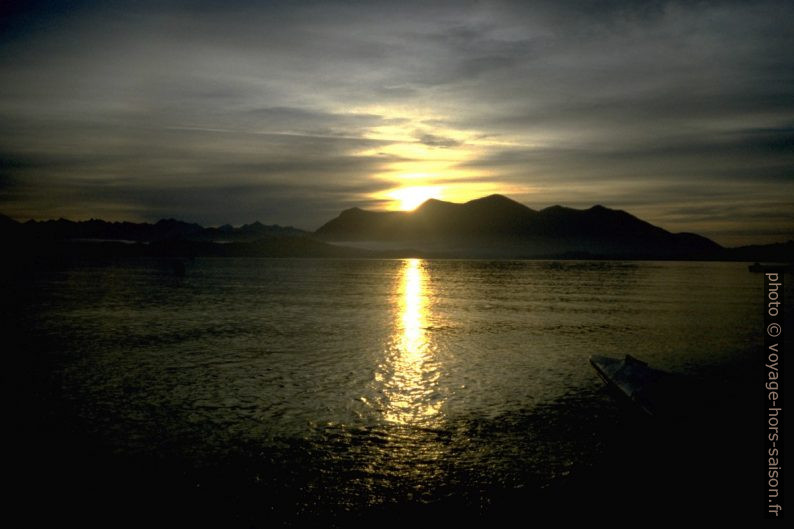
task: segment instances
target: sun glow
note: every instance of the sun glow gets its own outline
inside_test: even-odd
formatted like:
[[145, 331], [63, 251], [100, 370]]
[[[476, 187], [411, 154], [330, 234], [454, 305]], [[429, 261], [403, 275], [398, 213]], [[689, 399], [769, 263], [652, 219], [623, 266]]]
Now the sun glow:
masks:
[[491, 175], [471, 163], [490, 154], [495, 148], [504, 149], [515, 145], [509, 137], [490, 137], [477, 130], [459, 128], [448, 124], [447, 113], [454, 110], [440, 107], [426, 108], [376, 105], [346, 109], [348, 113], [382, 117], [382, 124], [367, 128], [362, 137], [375, 143], [355, 152], [356, 155], [380, 160], [378, 169], [371, 175], [373, 179], [383, 183], [383, 187], [368, 197], [381, 203], [381, 209], [411, 211], [430, 198], [456, 202], [463, 202], [493, 193], [518, 195], [527, 193], [527, 187], [490, 180]]
[[399, 202], [400, 209], [406, 211], [413, 210], [430, 198], [440, 199], [442, 196], [442, 191], [440, 187], [436, 186], [415, 186], [409, 187], [399, 188], [388, 194], [391, 198]]

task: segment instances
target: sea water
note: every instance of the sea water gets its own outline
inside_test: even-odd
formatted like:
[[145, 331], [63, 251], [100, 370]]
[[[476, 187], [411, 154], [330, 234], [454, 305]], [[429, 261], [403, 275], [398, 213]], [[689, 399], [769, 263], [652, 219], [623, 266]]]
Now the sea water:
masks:
[[29, 373], [37, 405], [50, 411], [41, 422], [55, 422], [112, 464], [115, 459], [176, 467], [189, 487], [222, 485], [243, 491], [261, 515], [293, 520], [396, 506], [427, 505], [456, 501], [482, 511], [511, 491], [546, 489], [603, 460], [626, 412], [605, 389], [588, 362], [590, 354], [621, 357], [628, 353], [659, 369], [694, 377], [747, 359], [761, 348], [762, 280], [742, 263], [567, 261], [257, 259], [206, 259], [187, 260], [185, 275], [175, 275], [168, 261], [138, 260], [45, 267], [28, 272], [22, 280], [8, 281], [6, 302], [17, 338], [12, 354], [35, 358]]

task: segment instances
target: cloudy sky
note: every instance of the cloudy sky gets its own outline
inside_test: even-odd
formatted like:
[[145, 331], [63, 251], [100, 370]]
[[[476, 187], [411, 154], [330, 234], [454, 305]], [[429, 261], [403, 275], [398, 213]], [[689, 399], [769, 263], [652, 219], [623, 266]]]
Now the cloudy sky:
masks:
[[0, 212], [18, 219], [66, 218], [151, 221], [170, 216], [209, 225], [261, 221], [314, 229], [345, 208], [400, 209], [430, 195], [455, 202], [500, 192], [536, 209], [558, 204], [581, 208], [597, 204], [623, 209], [672, 231], [695, 231], [726, 245], [773, 242], [794, 238], [794, 8], [792, 2], [352, 2], [224, 2], [27, 2], [0, 6]]

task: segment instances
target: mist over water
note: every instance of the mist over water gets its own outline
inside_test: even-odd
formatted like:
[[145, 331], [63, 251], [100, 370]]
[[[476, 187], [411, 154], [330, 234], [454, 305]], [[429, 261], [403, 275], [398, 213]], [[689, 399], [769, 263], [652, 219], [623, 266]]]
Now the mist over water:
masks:
[[760, 278], [740, 263], [409, 260], [197, 259], [187, 263], [185, 276], [176, 276], [166, 262], [139, 260], [103, 266], [81, 265], [42, 271], [10, 289], [19, 305], [14, 317], [20, 334], [26, 336], [25, 354], [36, 354], [40, 401], [107, 453], [143, 461], [178, 461], [197, 487], [209, 476], [245, 489], [265, 512], [284, 519], [385, 507], [459, 501], [475, 510], [483, 510], [506, 493], [550, 488], [601, 461], [626, 418], [588, 363], [588, 355], [635, 356], [660, 369], [696, 377], [745, 358], [760, 347], [761, 307]]

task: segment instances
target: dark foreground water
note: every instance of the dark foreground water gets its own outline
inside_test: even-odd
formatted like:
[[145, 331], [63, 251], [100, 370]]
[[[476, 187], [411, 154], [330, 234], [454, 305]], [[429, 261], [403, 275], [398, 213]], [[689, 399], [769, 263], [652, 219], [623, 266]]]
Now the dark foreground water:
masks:
[[[178, 277], [169, 263], [156, 260], [15, 268], [3, 278], [7, 366], [10, 481], [31, 520], [52, 519], [113, 526], [125, 523], [231, 526], [380, 524], [453, 519], [484, 522], [512, 515], [599, 516], [607, 515], [752, 515], [761, 494], [757, 464], [758, 400], [749, 375], [762, 348], [762, 278], [738, 263], [196, 259]], [[673, 423], [646, 420], [608, 393], [587, 361], [590, 354], [622, 356], [628, 352], [701, 388], [684, 417]]]

